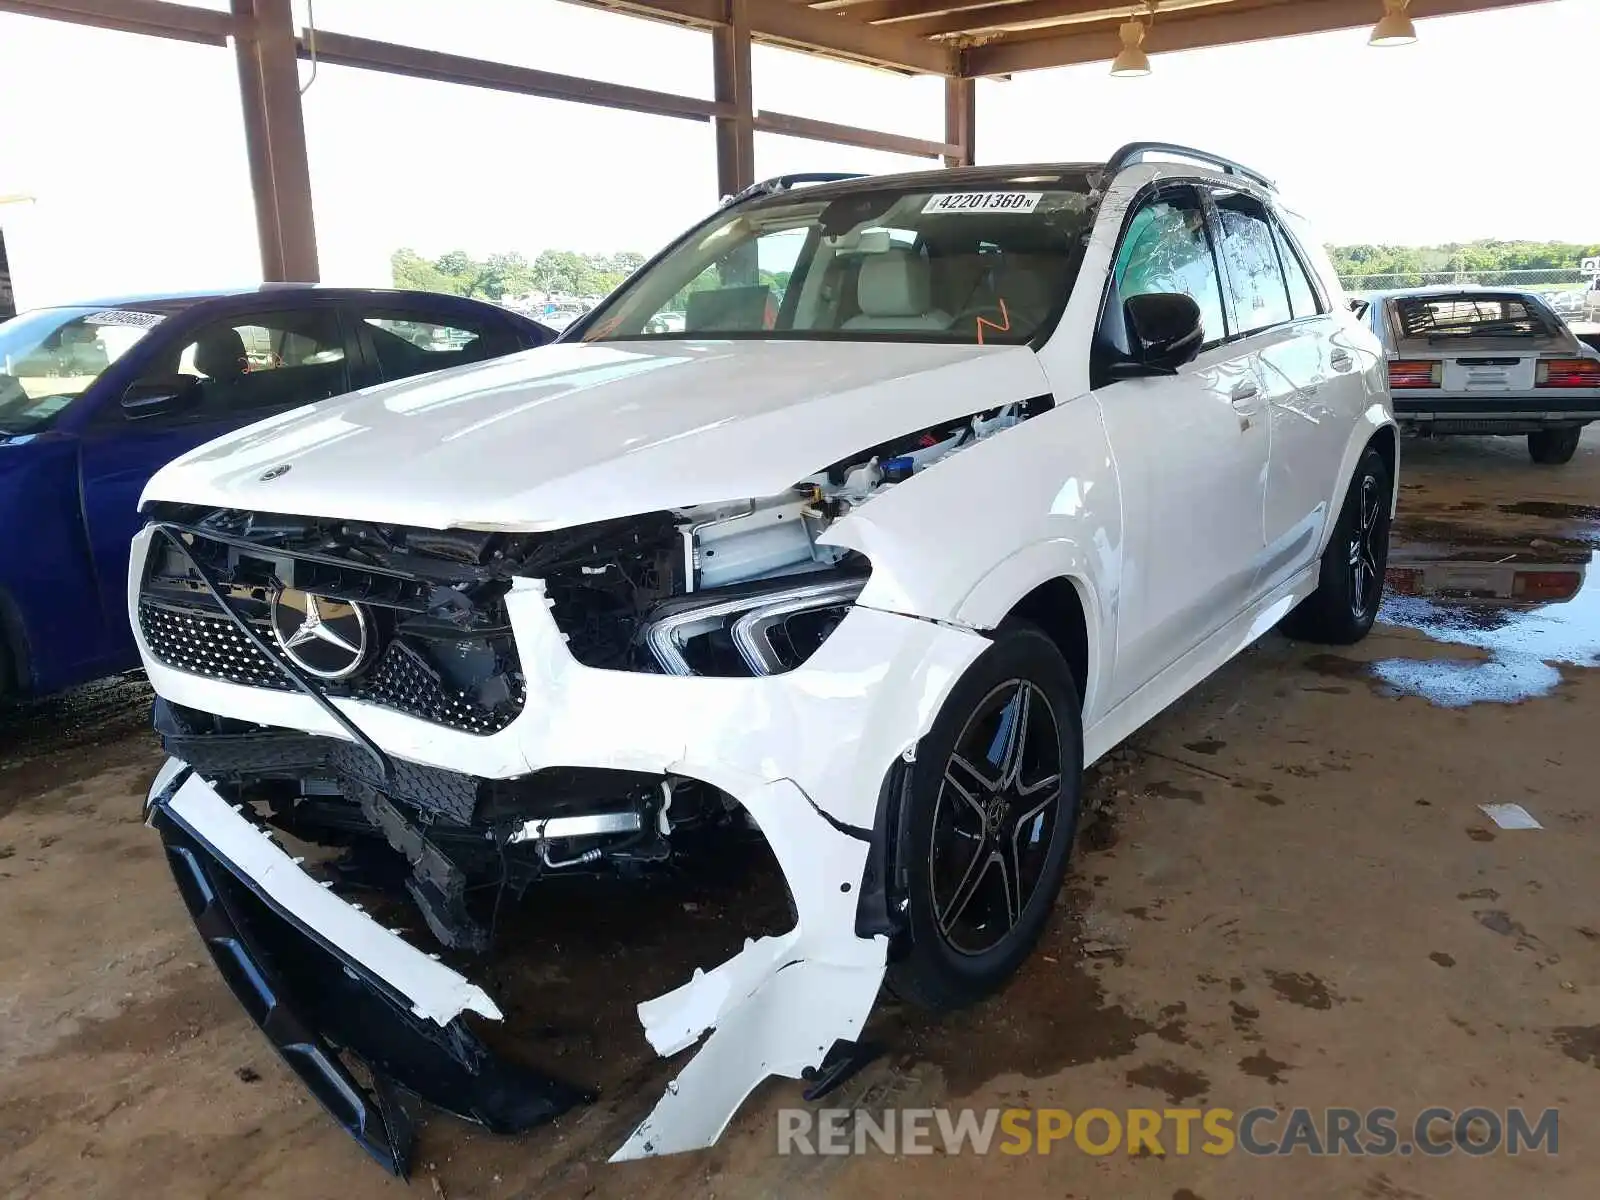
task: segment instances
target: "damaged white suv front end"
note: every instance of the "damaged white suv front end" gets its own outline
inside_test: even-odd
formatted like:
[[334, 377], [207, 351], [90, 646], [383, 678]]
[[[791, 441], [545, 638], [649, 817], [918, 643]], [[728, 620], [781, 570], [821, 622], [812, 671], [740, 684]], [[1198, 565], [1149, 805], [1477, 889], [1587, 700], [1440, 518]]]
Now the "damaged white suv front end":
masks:
[[[1143, 579], [1159, 525], [1158, 484], [1117, 439], [1099, 397], [1164, 383], [1199, 351], [1199, 309], [1179, 306], [1170, 350], [1133, 335], [1101, 344], [1102, 298], [1130, 209], [1169, 168], [1121, 164], [848, 181], [744, 197], [683, 237], [556, 346], [361, 393], [275, 418], [185, 455], [150, 482], [132, 557], [128, 602], [170, 760], [151, 790], [149, 807], [190, 910], [227, 980], [289, 1065], [377, 1160], [403, 1174], [412, 1137], [400, 1090], [501, 1131], [522, 1131], [586, 1099], [586, 1092], [492, 1054], [467, 1023], [501, 1018], [496, 1000], [429, 950], [430, 937], [458, 964], [492, 948], [485, 906], [509, 895], [536, 906], [540, 882], [560, 873], [650, 870], [691, 830], [756, 826], [784, 874], [795, 923], [637, 1007], [646, 1038], [661, 1056], [699, 1047], [616, 1158], [709, 1146], [757, 1084], [847, 1059], [889, 968], [910, 998], [948, 1008], [993, 990], [1025, 958], [1054, 903], [1078, 820], [1080, 769], [1312, 593], [1352, 469], [1388, 421], [1375, 353], [1363, 356], [1355, 390], [1329, 399], [1324, 441], [1287, 475], [1307, 508], [1288, 547], [1252, 547], [1225, 575], [1260, 585], [1186, 612], [1188, 630], [1130, 606], [1123, 572]], [[290, 841], [383, 863], [427, 932], [402, 936], [339, 895], [338, 874], [291, 853]], [[1168, 637], [1197, 633], [1174, 669], [1148, 670], [1145, 643], [1117, 669], [1117, 620], [1129, 611]], [[1214, 490], [1259, 522], [1266, 461]], [[1217, 579], [1198, 578], [1192, 600], [1219, 595]]]
[[[326, 443], [382, 422], [355, 409], [386, 409], [452, 385], [441, 379], [307, 414], [281, 428], [188, 458], [153, 483], [135, 550], [129, 602], [158, 702], [158, 728], [175, 763], [152, 790], [154, 818], [181, 850], [189, 897], [207, 896], [213, 922], [245, 885], [212, 945], [240, 955], [256, 925], [284, 918], [459, 1047], [470, 1038], [459, 1015], [499, 1016], [484, 993], [313, 881], [269, 835], [270, 828], [316, 842], [323, 830], [364, 824], [413, 866], [405, 887], [436, 939], [459, 952], [488, 950], [485, 922], [466, 905], [470, 886], [497, 876], [507, 855], [522, 878], [667, 857], [677, 827], [748, 814], [784, 871], [798, 920], [787, 934], [755, 940], [734, 958], [638, 1008], [651, 1047], [671, 1056], [714, 1031], [618, 1158], [708, 1146], [767, 1073], [797, 1077], [862, 1028], [885, 973], [886, 929], [857, 935], [871, 831], [889, 768], [918, 741], [945, 691], [987, 644], [979, 634], [858, 603], [873, 581], [865, 555], [827, 539], [883, 481], [870, 456], [757, 500], [674, 507], [534, 534], [465, 530], [465, 502], [452, 529], [288, 516], [277, 510], [337, 511], [337, 504], [295, 491], [345, 486], [346, 459], [313, 485], [308, 457], [285, 456], [285, 444]], [[547, 1080], [519, 1077], [519, 1111], [485, 1109], [471, 1064], [487, 1056], [479, 1045], [402, 1084], [439, 1106], [508, 1131], [566, 1108], [580, 1093]], [[909, 467], [1010, 427], [1042, 385], [1025, 349], [1002, 349], [1016, 401], [987, 414], [954, 414], [934, 444], [906, 438]], [[386, 1112], [324, 1050], [312, 1063], [314, 1090], [356, 1107], [344, 1123], [392, 1170], [403, 1165], [398, 1111]], [[674, 353], [561, 346], [522, 369], [554, 382], [606, 359], [641, 378]], [[398, 1035], [368, 1014], [362, 1027], [332, 1034], [324, 1017], [302, 1023], [368, 1063], [381, 1062]], [[712, 472], [686, 455], [662, 471], [681, 495]], [[906, 349], [849, 346], [877, 376]], [[747, 347], [723, 351], [728, 376], [762, 375]], [[650, 506], [620, 470], [611, 504]], [[409, 512], [420, 499], [396, 495], [403, 516], [449, 527], [446, 513]], [[383, 501], [352, 489], [350, 500], [377, 515]], [[298, 989], [286, 979], [273, 992], [281, 1011]], [[265, 979], [266, 946], [246, 973]], [[495, 1067], [495, 1094], [511, 1094]]]

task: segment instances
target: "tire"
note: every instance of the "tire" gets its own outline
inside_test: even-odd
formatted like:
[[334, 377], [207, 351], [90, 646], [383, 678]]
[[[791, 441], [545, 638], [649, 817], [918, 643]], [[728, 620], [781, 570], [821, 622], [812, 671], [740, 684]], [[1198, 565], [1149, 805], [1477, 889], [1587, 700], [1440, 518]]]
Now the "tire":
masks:
[[1528, 450], [1533, 463], [1544, 465], [1560, 465], [1569, 462], [1575, 454], [1582, 432], [1582, 426], [1542, 430], [1527, 435]]
[[1360, 459], [1334, 529], [1322, 557], [1319, 587], [1290, 614], [1283, 624], [1284, 632], [1295, 639], [1343, 646], [1359, 642], [1370, 632], [1381, 603], [1389, 542], [1392, 482], [1381, 454], [1369, 447]]
[[896, 838], [897, 878], [907, 926], [890, 956], [889, 985], [901, 998], [938, 1013], [968, 1005], [997, 990], [1026, 959], [1046, 926], [1065, 875], [1081, 807], [1082, 744], [1078, 692], [1072, 673], [1055, 644], [1033, 625], [1008, 623], [956, 684], [918, 748]]

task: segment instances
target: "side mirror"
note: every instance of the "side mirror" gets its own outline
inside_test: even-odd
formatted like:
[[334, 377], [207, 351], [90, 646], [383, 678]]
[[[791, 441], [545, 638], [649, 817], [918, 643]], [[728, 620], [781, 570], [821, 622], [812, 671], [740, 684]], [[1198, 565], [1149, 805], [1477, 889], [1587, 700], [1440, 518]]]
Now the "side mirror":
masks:
[[1356, 297], [1347, 297], [1347, 307], [1356, 317], [1360, 318], [1364, 317], [1370, 307], [1370, 301]]
[[1177, 293], [1148, 293], [1129, 297], [1123, 305], [1128, 334], [1130, 357], [1112, 368], [1113, 376], [1120, 378], [1176, 374], [1178, 368], [1196, 357], [1204, 341], [1202, 316], [1198, 304], [1189, 296]]
[[156, 378], [137, 381], [128, 388], [121, 400], [122, 412], [131, 420], [186, 411], [198, 406], [200, 395], [199, 380], [190, 376], [175, 376], [168, 378]]

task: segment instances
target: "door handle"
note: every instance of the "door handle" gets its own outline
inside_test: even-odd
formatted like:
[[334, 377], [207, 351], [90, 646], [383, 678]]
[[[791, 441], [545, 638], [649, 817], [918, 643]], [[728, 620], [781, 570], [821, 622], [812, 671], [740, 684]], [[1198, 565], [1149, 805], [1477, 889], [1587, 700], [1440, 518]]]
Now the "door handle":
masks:
[[1230, 393], [1230, 401], [1238, 416], [1241, 433], [1249, 430], [1253, 424], [1253, 418], [1261, 410], [1255, 402], [1259, 394], [1259, 386], [1252, 380], [1243, 380], [1235, 385]]
[[1330, 354], [1329, 362], [1334, 369], [1342, 372], [1350, 369], [1353, 364], [1353, 359], [1349, 353], [1341, 349], [1337, 349]]

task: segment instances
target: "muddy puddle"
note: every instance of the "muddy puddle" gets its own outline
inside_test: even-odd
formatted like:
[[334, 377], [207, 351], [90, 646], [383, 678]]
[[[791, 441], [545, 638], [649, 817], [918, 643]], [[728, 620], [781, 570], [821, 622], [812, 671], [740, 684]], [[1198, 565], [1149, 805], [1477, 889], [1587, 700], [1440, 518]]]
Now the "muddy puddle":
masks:
[[[1378, 617], [1381, 623], [1415, 630], [1435, 641], [1483, 652], [1472, 657], [1392, 658], [1371, 663], [1371, 673], [1392, 693], [1420, 696], [1439, 706], [1459, 707], [1477, 703], [1513, 703], [1547, 694], [1562, 682], [1564, 671], [1600, 664], [1600, 556], [1593, 531], [1581, 530], [1578, 535], [1487, 538], [1464, 531], [1446, 540], [1415, 542], [1397, 539], [1391, 549], [1385, 598]], [[1582, 519], [1582, 512], [1525, 512], [1537, 516]]]

